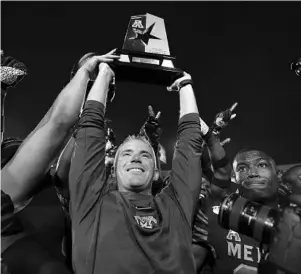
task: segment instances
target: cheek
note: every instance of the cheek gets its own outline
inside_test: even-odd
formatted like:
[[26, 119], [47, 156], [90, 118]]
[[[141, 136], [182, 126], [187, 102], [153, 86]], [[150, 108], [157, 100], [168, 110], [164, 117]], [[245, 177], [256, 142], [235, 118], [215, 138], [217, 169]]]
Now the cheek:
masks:
[[247, 177], [247, 175], [246, 174], [241, 172], [242, 173], [236, 173], [235, 178], [236, 178], [236, 182], [239, 183], [246, 179]]
[[273, 175], [271, 171], [267, 169], [260, 169], [258, 172], [258, 174], [262, 177], [270, 179], [270, 180], [273, 179]]
[[124, 164], [122, 160], [119, 160], [116, 166], [116, 173], [120, 173], [118, 174], [123, 173], [124, 173], [124, 169], [123, 168]]
[[153, 171], [154, 169], [154, 162], [151, 160], [146, 160], [144, 161], [143, 162], [143, 163], [146, 167], [147, 165], [147, 167], [149, 171]]

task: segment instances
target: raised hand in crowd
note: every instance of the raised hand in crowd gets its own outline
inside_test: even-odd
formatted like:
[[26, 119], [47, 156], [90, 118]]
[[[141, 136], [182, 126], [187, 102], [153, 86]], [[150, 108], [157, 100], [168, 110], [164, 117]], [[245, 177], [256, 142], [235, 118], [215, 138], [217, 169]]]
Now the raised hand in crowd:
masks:
[[229, 108], [225, 110], [218, 113], [215, 118], [211, 127], [213, 132], [215, 135], [219, 135], [221, 130], [227, 126], [230, 121], [236, 117], [236, 114], [234, 113], [233, 112], [236, 107], [239, 104], [236, 102]]
[[221, 146], [223, 146], [227, 144], [228, 143], [230, 143], [231, 139], [232, 138], [228, 138], [224, 139], [224, 140], [220, 142]]
[[9, 195], [14, 203], [18, 203], [30, 198], [35, 187], [49, 169], [50, 165], [62, 148], [65, 139], [78, 118], [85, 96], [88, 81], [93, 69], [101, 62], [113, 62], [118, 56], [112, 55], [113, 51], [101, 56], [94, 56], [87, 61], [76, 73], [68, 85], [60, 93], [50, 109], [38, 125], [24, 141], [13, 159], [3, 168], [2, 175], [2, 190]]
[[155, 113], [152, 107], [153, 106], [148, 106], [149, 116], [147, 120], [143, 125], [140, 131], [140, 135], [143, 135], [147, 137], [151, 143], [156, 153], [158, 150], [158, 148], [162, 131], [161, 125], [159, 119], [161, 114], [160, 110], [155, 116]]
[[226, 127], [230, 121], [236, 117], [236, 114], [232, 114], [238, 103], [234, 103], [232, 107], [218, 114], [210, 129], [205, 122], [200, 118], [202, 129], [202, 134], [206, 144], [205, 148], [205, 152], [203, 154], [203, 169], [208, 179], [212, 178], [216, 179], [211, 182], [219, 187], [226, 188], [229, 186], [230, 182], [231, 172], [230, 174], [231, 167], [226, 155], [225, 149], [222, 147], [227, 143], [229, 143], [231, 139], [229, 137], [221, 142], [219, 138], [220, 133], [221, 129]]
[[[196, 264], [197, 273], [201, 273], [206, 264], [212, 267], [214, 262], [214, 250], [210, 244], [208, 244], [208, 225], [210, 220], [208, 220], [207, 214], [210, 209], [207, 205], [209, 200], [213, 199], [221, 201], [225, 194], [231, 183], [231, 166], [223, 146], [230, 141], [230, 137], [221, 142], [219, 139], [219, 135], [220, 131], [214, 132], [215, 127], [213, 125], [210, 129], [207, 124], [200, 118], [200, 122], [202, 131], [202, 135], [205, 144], [202, 156], [202, 172], [203, 170], [202, 186], [198, 206], [196, 211], [192, 233], [192, 240], [194, 253]], [[235, 118], [236, 115], [231, 114], [237, 104], [236, 102], [231, 108], [217, 115], [219, 124], [225, 127], [231, 119]]]
[[[27, 138], [22, 144], [14, 142], [5, 142], [1, 143], [1, 151], [5, 150], [5, 159], [1, 159], [1, 258], [11, 274], [18, 273], [44, 273], [47, 267], [48, 273], [69, 273], [68, 269], [60, 262], [52, 258], [44, 248], [29, 235], [16, 215], [15, 210], [21, 204], [28, 204], [26, 201], [31, 198], [39, 182], [41, 182], [50, 165], [64, 138], [65, 131], [68, 127], [68, 119], [72, 119], [73, 113], [64, 112], [63, 100], [59, 97], [51, 109], [37, 127]], [[15, 86], [22, 78], [26, 74], [19, 71], [26, 71], [25, 66], [12, 58], [3, 59], [1, 70], [1, 85], [2, 105], [7, 88]], [[8, 143], [19, 146], [17, 151], [11, 150]], [[76, 105], [77, 98], [70, 101]], [[64, 91], [64, 96], [68, 97], [69, 93]], [[67, 118], [67, 114], [71, 114], [71, 117]], [[2, 68], [6, 72], [2, 74]], [[3, 104], [2, 106], [2, 116], [3, 114]], [[16, 257], [18, 260], [16, 264]]]
[[159, 120], [161, 114], [160, 110], [156, 115], [152, 107], [153, 106], [148, 106], [148, 111], [149, 115], [148, 118], [141, 128], [139, 135], [144, 136], [148, 139], [154, 150], [157, 158], [157, 163], [159, 171], [160, 169], [160, 162], [161, 164], [160, 157], [160, 138], [162, 133], [162, 129], [161, 124]]

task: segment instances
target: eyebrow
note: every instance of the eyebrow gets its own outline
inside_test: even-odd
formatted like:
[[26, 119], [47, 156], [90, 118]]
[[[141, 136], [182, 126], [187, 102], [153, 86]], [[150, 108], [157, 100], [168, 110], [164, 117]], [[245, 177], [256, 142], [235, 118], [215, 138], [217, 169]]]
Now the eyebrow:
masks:
[[145, 150], [143, 150], [139, 153], [141, 154], [146, 153], [151, 156], [153, 155], [149, 152]]
[[237, 164], [236, 168], [239, 168], [241, 166], [248, 166], [248, 163], [245, 162], [241, 162]]
[[[143, 151], [140, 151], [140, 154], [146, 153], [150, 156], [151, 156], [153, 155], [149, 152], [145, 150], [141, 150]], [[131, 149], [127, 149], [121, 152], [122, 153], [129, 152], [133, 152], [133, 150]]]
[[[247, 166], [249, 165], [249, 163], [244, 161], [245, 162], [239, 162], [236, 167], [237, 168], [244, 165]], [[263, 161], [261, 160], [268, 162], [268, 163], [270, 162], [266, 159], [262, 157], [257, 158], [255, 161], [258, 162]]]
[[127, 149], [122, 151], [121, 152], [121, 153], [128, 152], [133, 152], [133, 150], [131, 149]]
[[268, 162], [269, 164], [269, 160], [265, 158], [261, 157], [257, 158], [259, 159], [256, 159], [257, 162], [264, 161]]

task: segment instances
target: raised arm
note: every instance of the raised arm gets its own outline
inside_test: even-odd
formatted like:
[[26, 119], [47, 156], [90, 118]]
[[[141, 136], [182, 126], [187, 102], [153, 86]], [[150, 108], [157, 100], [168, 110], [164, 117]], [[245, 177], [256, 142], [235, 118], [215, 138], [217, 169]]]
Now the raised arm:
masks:
[[200, 117], [200, 121], [202, 126], [202, 134], [208, 149], [209, 157], [207, 161], [211, 162], [213, 171], [212, 183], [218, 187], [225, 189], [229, 187], [231, 183], [231, 166], [226, 154], [226, 152], [223, 145], [231, 140], [229, 138], [221, 142], [220, 139], [220, 132], [223, 128], [227, 126], [230, 120], [234, 119], [237, 115], [232, 113], [238, 104], [236, 102], [232, 107], [225, 110], [217, 114], [215, 118], [214, 122], [210, 129], [209, 128], [204, 121]]
[[[31, 134], [26, 138], [13, 159], [6, 165], [1, 174], [2, 184], [2, 190], [9, 195], [14, 203], [18, 203], [28, 199], [32, 194], [40, 179], [45, 175], [51, 164], [62, 148], [64, 140], [68, 134], [69, 131], [78, 118], [85, 96], [88, 81], [90, 72], [94, 67], [96, 63], [89, 61], [77, 71], [75, 75], [67, 86], [61, 92], [48, 112]], [[107, 61], [108, 56], [113, 60], [111, 56], [112, 52], [101, 57]]]
[[13, 159], [3, 168], [1, 176], [2, 182], [2, 190], [9, 195], [14, 203], [21, 202], [29, 198], [40, 179], [44, 176], [52, 162], [62, 148], [63, 142], [70, 129], [78, 117], [83, 101], [88, 80], [88, 75], [86, 70], [80, 70], [66, 87], [61, 92], [50, 109], [38, 125], [23, 142]]
[[180, 104], [180, 116], [177, 135], [177, 140], [172, 163], [171, 182], [169, 186], [175, 190], [176, 196], [184, 212], [188, 222], [191, 226], [194, 211], [201, 185], [201, 177], [202, 173], [201, 166], [201, 151], [202, 143], [198, 109], [191, 83], [191, 79], [190, 75], [186, 74], [182, 78], [178, 79], [171, 87], [170, 89], [179, 90]]
[[[71, 160], [71, 166], [69, 176], [70, 204], [71, 217], [74, 227], [85, 218], [93, 210], [94, 206], [102, 191], [106, 181], [105, 160], [105, 151], [106, 135], [104, 123], [104, 116], [107, 96], [110, 84], [113, 78], [114, 73], [106, 63], [100, 63], [98, 75], [88, 96], [75, 135], [75, 144], [74, 153]], [[95, 61], [102, 62], [101, 58], [95, 56]]]

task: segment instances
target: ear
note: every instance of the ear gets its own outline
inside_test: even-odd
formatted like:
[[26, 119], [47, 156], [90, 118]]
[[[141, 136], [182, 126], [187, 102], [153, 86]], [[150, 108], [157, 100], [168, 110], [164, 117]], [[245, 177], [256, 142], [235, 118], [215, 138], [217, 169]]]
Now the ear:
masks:
[[115, 168], [113, 165], [111, 168], [111, 175], [114, 179], [116, 177]]
[[159, 179], [160, 175], [160, 171], [157, 169], [155, 169], [153, 177], [153, 181], [157, 181]]

